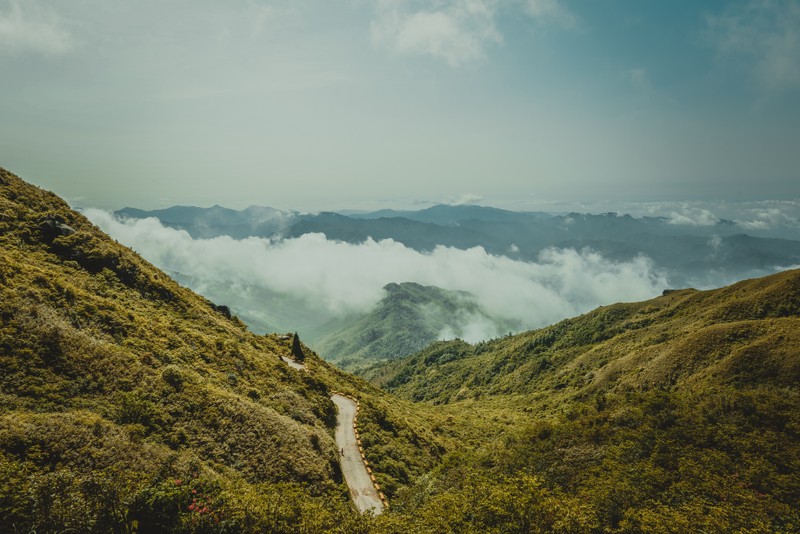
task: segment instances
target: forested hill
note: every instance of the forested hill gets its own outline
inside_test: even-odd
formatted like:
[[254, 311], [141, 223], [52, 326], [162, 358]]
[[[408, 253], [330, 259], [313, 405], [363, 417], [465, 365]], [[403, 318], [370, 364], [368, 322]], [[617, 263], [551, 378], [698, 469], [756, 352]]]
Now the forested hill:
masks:
[[[327, 365], [305, 346], [307, 372], [292, 369], [279, 359], [290, 354], [291, 344], [277, 335], [255, 336], [225, 306], [218, 306], [180, 286], [130, 250], [114, 242], [55, 195], [39, 189], [0, 168], [0, 482], [0, 532], [327, 532], [337, 529], [347, 532], [365, 528], [366, 520], [356, 513], [342, 479], [333, 434], [335, 411], [330, 391], [346, 391], [362, 400], [361, 424], [365, 440], [394, 449], [392, 462], [403, 462], [403, 474], [386, 475], [384, 454], [368, 444], [365, 451], [388, 495], [432, 466], [442, 448], [426, 430], [428, 417], [417, 420], [381, 393]], [[388, 433], [374, 423], [376, 417], [393, 431]]]
[[508, 331], [515, 327], [493, 319], [479, 305], [471, 294], [408, 282], [398, 284], [392, 283], [384, 286], [385, 296], [370, 312], [352, 317], [345, 317], [324, 326], [320, 334], [309, 336], [309, 343], [315, 347], [325, 359], [344, 369], [352, 371], [380, 361], [402, 357], [421, 350], [433, 342], [444, 337], [463, 336], [472, 324], [479, 324], [484, 330], [490, 328], [494, 333]]

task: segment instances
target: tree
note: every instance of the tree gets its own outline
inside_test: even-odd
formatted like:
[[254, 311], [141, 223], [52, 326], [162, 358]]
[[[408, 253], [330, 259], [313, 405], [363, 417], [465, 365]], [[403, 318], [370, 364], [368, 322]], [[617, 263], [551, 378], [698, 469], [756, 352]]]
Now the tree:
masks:
[[303, 361], [305, 359], [305, 355], [302, 349], [299, 339], [298, 334], [295, 332], [293, 336], [291, 351], [294, 358], [299, 361]]

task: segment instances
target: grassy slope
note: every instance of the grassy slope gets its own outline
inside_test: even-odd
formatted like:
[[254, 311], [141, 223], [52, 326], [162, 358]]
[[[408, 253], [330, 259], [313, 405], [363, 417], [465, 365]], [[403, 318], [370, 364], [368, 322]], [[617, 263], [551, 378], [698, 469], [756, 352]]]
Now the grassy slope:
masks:
[[442, 531], [479, 531], [493, 524], [500, 532], [526, 521], [555, 530], [576, 531], [797, 531], [800, 527], [800, 389], [800, 271], [791, 271], [713, 291], [680, 290], [647, 302], [609, 306], [547, 328], [473, 346], [459, 342], [437, 343], [419, 354], [371, 369], [373, 380], [401, 396], [440, 408], [442, 413], [469, 414], [468, 419], [454, 421], [458, 433], [474, 436], [475, 450], [451, 455], [440, 468], [408, 493], [398, 507], [407, 514], [406, 521], [419, 526], [448, 516]]
[[[685, 387], [708, 380], [759, 382], [766, 380], [792, 382], [800, 372], [798, 317], [800, 313], [800, 271], [791, 271], [765, 278], [741, 282], [727, 288], [704, 292], [683, 289], [646, 302], [607, 306], [573, 319], [568, 319], [549, 327], [471, 346], [459, 341], [437, 343], [411, 357], [377, 366], [365, 373], [375, 383], [408, 399], [445, 403], [500, 394], [546, 394], [552, 399], [574, 398], [591, 392], [628, 386], [647, 389], [658, 387]], [[755, 360], [759, 363], [748, 374], [742, 374]]]
[[[290, 370], [278, 357], [289, 352], [289, 346], [275, 336], [255, 336], [238, 319], [225, 317], [208, 301], [177, 284], [129, 250], [111, 240], [54, 195], [29, 185], [10, 173], [0, 170], [0, 480], [0, 530], [127, 530], [137, 523], [141, 531], [224, 529], [294, 531], [324, 531], [335, 526], [358, 529], [363, 522], [353, 512], [339, 472], [332, 432], [336, 414], [328, 396], [332, 389], [345, 389], [364, 400], [363, 424], [371, 441], [395, 449], [406, 470], [405, 477], [383, 467], [385, 453], [379, 448], [366, 447], [380, 480], [393, 490], [432, 465], [442, 446], [426, 430], [426, 421], [406, 412], [408, 404], [387, 402], [383, 393], [335, 370], [308, 351], [309, 374]], [[188, 510], [199, 494], [204, 505]]]

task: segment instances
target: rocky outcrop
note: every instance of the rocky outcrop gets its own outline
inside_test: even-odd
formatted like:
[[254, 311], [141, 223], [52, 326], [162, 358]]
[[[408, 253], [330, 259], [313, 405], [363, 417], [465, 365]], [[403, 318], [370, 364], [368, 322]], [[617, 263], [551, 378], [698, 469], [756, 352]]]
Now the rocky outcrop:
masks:
[[68, 236], [74, 234], [77, 230], [66, 224], [64, 220], [59, 217], [47, 217], [39, 225], [40, 234], [43, 241], [49, 244], [53, 242], [57, 237], [64, 236]]

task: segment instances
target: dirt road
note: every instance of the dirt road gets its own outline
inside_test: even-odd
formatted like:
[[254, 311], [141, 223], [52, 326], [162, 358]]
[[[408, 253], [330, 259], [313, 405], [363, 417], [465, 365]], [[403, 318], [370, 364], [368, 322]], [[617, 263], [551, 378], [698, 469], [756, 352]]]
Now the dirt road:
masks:
[[353, 499], [359, 511], [371, 510], [376, 514], [380, 514], [384, 508], [383, 504], [362, 461], [361, 455], [357, 444], [353, 426], [354, 419], [356, 412], [356, 406], [355, 401], [335, 393], [331, 398], [338, 408], [337, 423], [335, 434], [335, 440], [339, 451], [345, 451], [340, 458], [343, 473]]

